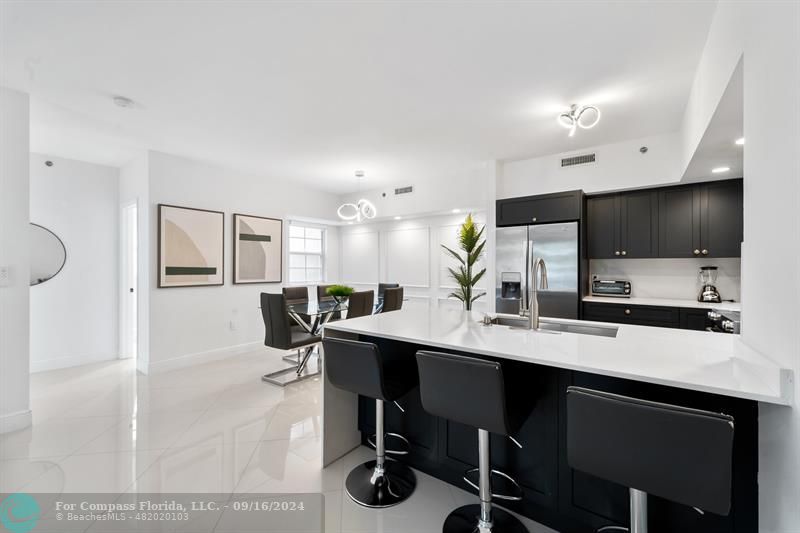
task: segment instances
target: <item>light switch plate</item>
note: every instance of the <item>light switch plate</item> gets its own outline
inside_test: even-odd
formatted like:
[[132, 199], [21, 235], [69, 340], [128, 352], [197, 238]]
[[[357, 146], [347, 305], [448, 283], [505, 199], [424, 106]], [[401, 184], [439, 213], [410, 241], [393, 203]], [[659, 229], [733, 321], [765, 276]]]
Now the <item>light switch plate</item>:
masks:
[[0, 287], [8, 287], [10, 283], [10, 274], [8, 266], [0, 266]]

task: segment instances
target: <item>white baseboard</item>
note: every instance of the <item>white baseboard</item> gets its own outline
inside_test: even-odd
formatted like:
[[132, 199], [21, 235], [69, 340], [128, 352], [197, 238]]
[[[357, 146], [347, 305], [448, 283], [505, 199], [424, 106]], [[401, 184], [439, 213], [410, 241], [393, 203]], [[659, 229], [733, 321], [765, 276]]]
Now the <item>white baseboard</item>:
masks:
[[31, 410], [18, 411], [18, 412], [0, 416], [0, 434], [8, 433], [29, 427], [32, 423], [32, 414]]
[[117, 354], [102, 354], [98, 355], [72, 356], [50, 358], [42, 360], [30, 360], [30, 372], [34, 373], [71, 367], [107, 361], [114, 361], [118, 359]]
[[210, 362], [225, 359], [237, 355], [249, 352], [264, 347], [262, 342], [256, 341], [254, 342], [241, 344], [207, 351], [184, 355], [164, 360], [149, 363], [146, 374], [155, 374], [189, 367], [196, 364]]

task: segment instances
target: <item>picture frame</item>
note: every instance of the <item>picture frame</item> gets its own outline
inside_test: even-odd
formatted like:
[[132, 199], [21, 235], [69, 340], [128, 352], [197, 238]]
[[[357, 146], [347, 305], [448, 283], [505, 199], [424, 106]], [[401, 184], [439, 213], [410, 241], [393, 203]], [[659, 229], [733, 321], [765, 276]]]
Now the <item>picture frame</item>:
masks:
[[233, 284], [250, 284], [281, 283], [283, 271], [283, 219], [234, 213], [233, 218]]
[[224, 212], [165, 204], [158, 204], [157, 288], [216, 286], [224, 286], [224, 265], [225, 261], [224, 246]]

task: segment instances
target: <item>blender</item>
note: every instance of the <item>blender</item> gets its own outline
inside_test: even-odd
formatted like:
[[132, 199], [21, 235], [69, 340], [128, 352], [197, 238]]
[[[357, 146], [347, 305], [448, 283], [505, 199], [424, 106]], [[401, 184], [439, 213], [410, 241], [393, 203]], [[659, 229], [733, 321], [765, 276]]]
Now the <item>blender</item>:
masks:
[[698, 302], [721, 302], [721, 297], [715, 285], [717, 279], [718, 267], [714, 266], [702, 266], [700, 269], [700, 275], [701, 289], [698, 298]]

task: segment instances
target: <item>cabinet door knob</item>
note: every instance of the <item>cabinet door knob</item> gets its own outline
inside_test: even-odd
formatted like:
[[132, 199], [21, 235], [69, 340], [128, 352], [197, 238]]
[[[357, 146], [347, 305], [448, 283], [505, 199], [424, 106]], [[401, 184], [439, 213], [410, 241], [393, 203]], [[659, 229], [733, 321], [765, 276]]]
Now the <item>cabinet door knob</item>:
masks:
[[627, 255], [627, 251], [623, 250], [621, 253], [622, 256], [626, 256]]
[[630, 315], [631, 314], [631, 310], [626, 308], [624, 311], [625, 316], [626, 315]]
[[703, 255], [708, 255], [708, 253], [709, 253], [707, 249], [703, 249], [702, 252]]
[[700, 250], [698, 249], [696, 249], [693, 251], [694, 255], [698, 255], [700, 254]]
[[620, 255], [620, 251], [615, 251], [615, 255], [618, 256]]

